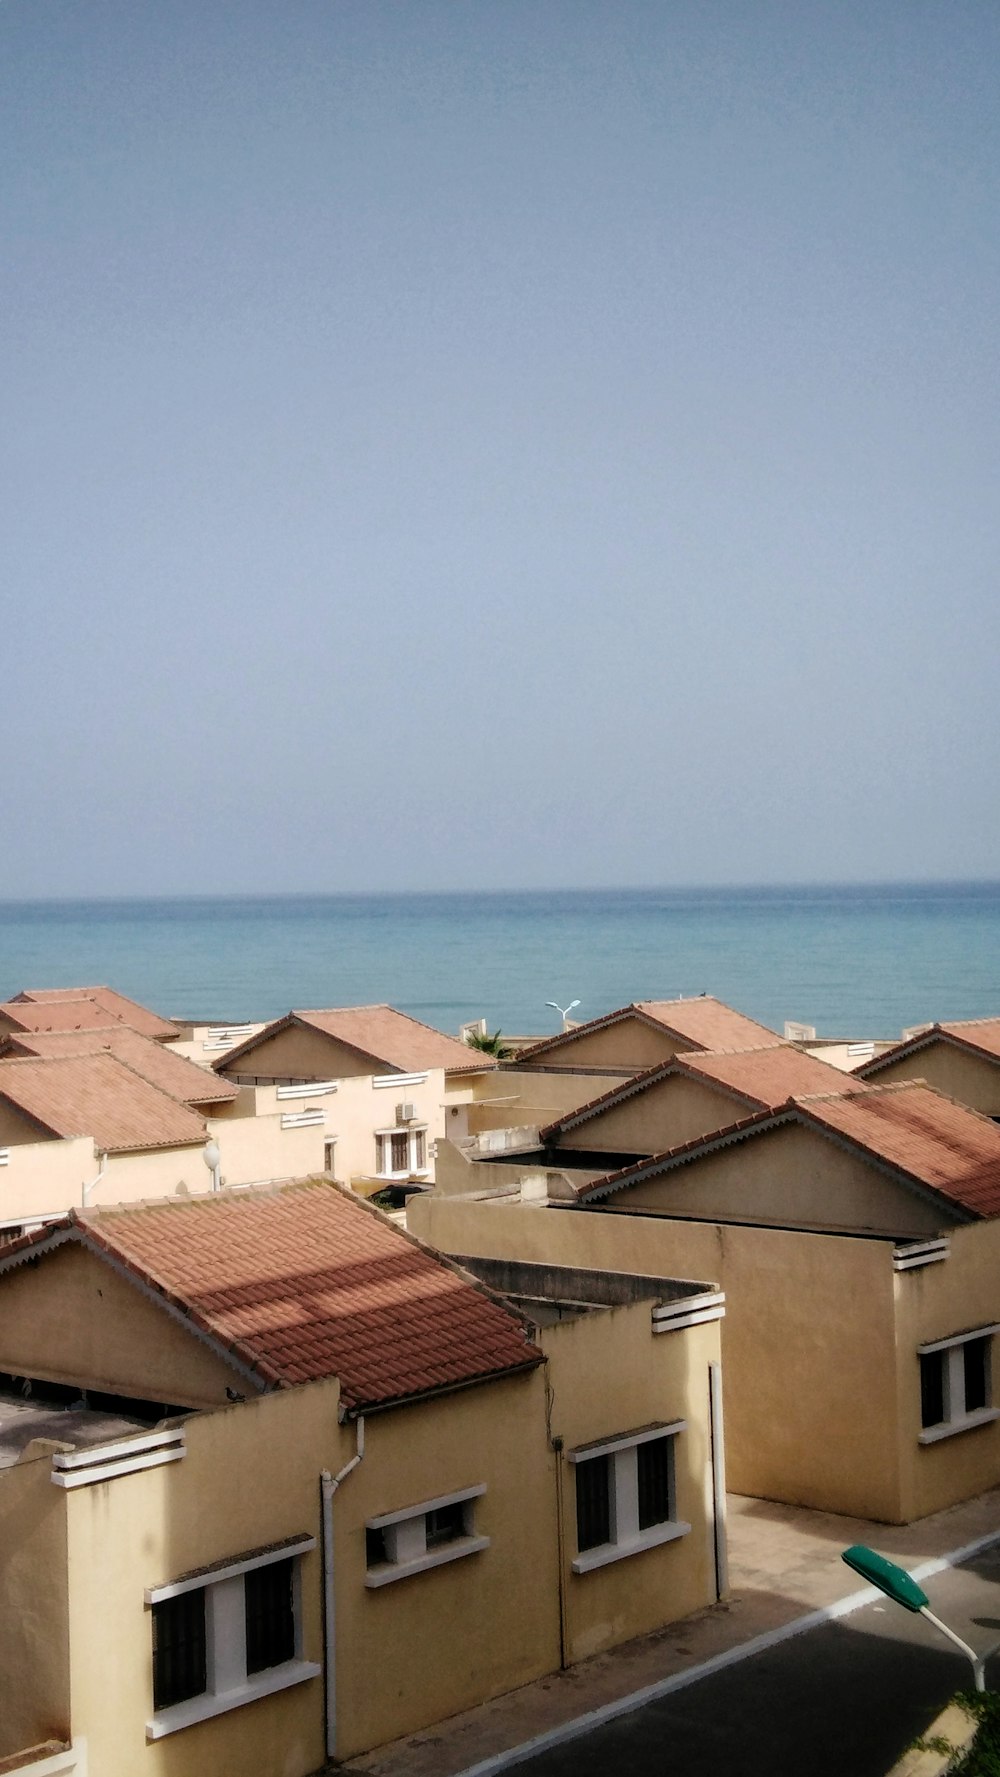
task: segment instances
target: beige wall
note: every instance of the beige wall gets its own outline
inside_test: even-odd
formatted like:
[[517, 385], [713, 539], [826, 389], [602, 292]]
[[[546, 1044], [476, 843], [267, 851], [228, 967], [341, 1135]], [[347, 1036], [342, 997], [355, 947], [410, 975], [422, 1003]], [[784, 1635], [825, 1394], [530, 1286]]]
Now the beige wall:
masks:
[[46, 1132], [37, 1122], [23, 1113], [7, 1101], [0, 1097], [0, 1146], [37, 1143], [41, 1139], [45, 1139]]
[[[338, 1079], [373, 1072], [372, 1061], [334, 1038], [307, 1027], [294, 1024], [259, 1042], [252, 1052], [225, 1065], [223, 1071], [239, 1077], [252, 1076], [265, 1080], [318, 1080]], [[377, 1071], [383, 1071], [380, 1063]]]
[[4, 1279], [0, 1294], [0, 1371], [176, 1405], [198, 1407], [224, 1405], [227, 1385], [252, 1394], [253, 1387], [203, 1343], [123, 1280], [112, 1267], [74, 1242], [66, 1242], [37, 1267], [17, 1266]]
[[922, 1079], [942, 1093], [990, 1117], [1000, 1118], [1000, 1061], [993, 1063], [967, 1053], [944, 1041], [937, 1041], [873, 1074], [870, 1083], [879, 1086], [910, 1079]]
[[[1000, 1222], [992, 1221], [955, 1229], [949, 1236], [950, 1256], [944, 1261], [901, 1273], [896, 1278], [897, 1316], [897, 1371], [900, 1405], [900, 1459], [903, 1476], [905, 1517], [919, 1517], [1000, 1484], [1000, 1420], [926, 1445], [920, 1445], [920, 1377], [917, 1345], [1000, 1322]], [[1000, 1405], [1000, 1346], [996, 1335], [993, 1342], [993, 1402]]]
[[559, 1135], [558, 1146], [651, 1155], [727, 1126], [751, 1114], [751, 1106], [727, 1093], [681, 1075], [672, 1075]]
[[61, 1741], [70, 1739], [69, 1652], [66, 1588], [66, 1495], [51, 1484], [51, 1461], [40, 1441], [26, 1451], [27, 1460], [0, 1472], [0, 1661], [0, 1758], [49, 1739]]
[[[719, 1322], [660, 1335], [652, 1333], [651, 1301], [562, 1321], [541, 1331], [540, 1342], [549, 1362], [553, 1436], [564, 1439], [565, 1453], [558, 1459], [565, 1546], [565, 1602], [567, 1658], [571, 1663], [686, 1615], [716, 1600], [714, 1528], [706, 1509], [706, 1475], [710, 1465], [709, 1366], [720, 1359]], [[575, 1469], [564, 1454], [583, 1444], [680, 1419], [687, 1425], [674, 1442], [677, 1517], [693, 1526], [688, 1535], [578, 1575], [571, 1571], [576, 1545]], [[614, 1377], [613, 1387], [595, 1387], [595, 1380]]]
[[464, 1122], [449, 1116], [447, 1132], [453, 1136], [478, 1133], [487, 1129], [528, 1125], [543, 1126], [591, 1101], [622, 1081], [622, 1073], [601, 1073], [547, 1072], [540, 1069], [501, 1069], [475, 1077], [474, 1101], [468, 1108]]
[[792, 1123], [764, 1137], [733, 1143], [684, 1166], [616, 1192], [601, 1201], [601, 1208], [611, 1212], [654, 1211], [659, 1214], [886, 1234], [892, 1236], [934, 1234], [948, 1223], [945, 1211], [879, 1172], [860, 1157], [808, 1128]]
[[892, 1251], [888, 1242], [638, 1216], [450, 1201], [433, 1196], [408, 1204], [408, 1225], [445, 1251], [582, 1265], [717, 1282], [726, 1291], [726, 1315], [722, 1328], [728, 1484], [738, 1492], [834, 1511], [898, 1522], [902, 1514], [898, 1453]]
[[[663, 1028], [650, 1026], [634, 1015], [597, 1031], [588, 1032], [581, 1030], [547, 1053], [544, 1060], [552, 1065], [618, 1069], [628, 1068], [635, 1072], [669, 1058], [676, 1053], [700, 1047], [690, 1041], [680, 1042]], [[530, 1067], [530, 1051], [525, 1058]], [[542, 1065], [543, 1059], [540, 1055], [538, 1065]]]
[[99, 1165], [93, 1142], [88, 1136], [59, 1140], [46, 1138], [27, 1145], [11, 1149], [8, 1163], [0, 1168], [0, 1222], [19, 1222], [32, 1217], [59, 1213], [82, 1202], [82, 1185], [96, 1177]]

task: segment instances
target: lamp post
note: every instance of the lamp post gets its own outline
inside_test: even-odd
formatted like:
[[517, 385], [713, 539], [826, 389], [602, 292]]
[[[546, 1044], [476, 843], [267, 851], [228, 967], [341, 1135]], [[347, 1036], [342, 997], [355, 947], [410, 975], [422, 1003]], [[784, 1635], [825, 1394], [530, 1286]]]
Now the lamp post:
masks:
[[985, 1691], [985, 1661], [996, 1648], [990, 1648], [980, 1656], [951, 1629], [930, 1611], [927, 1595], [905, 1570], [864, 1545], [853, 1545], [842, 1553], [843, 1561], [893, 1601], [912, 1612], [921, 1614], [941, 1633], [962, 1651], [972, 1662], [975, 1688], [979, 1692]]
[[565, 1031], [567, 1027], [567, 1020], [569, 1013], [581, 1004], [580, 999], [574, 999], [567, 1007], [563, 1008], [554, 1002], [546, 1002], [546, 1006], [559, 1012], [563, 1023], [563, 1030]]

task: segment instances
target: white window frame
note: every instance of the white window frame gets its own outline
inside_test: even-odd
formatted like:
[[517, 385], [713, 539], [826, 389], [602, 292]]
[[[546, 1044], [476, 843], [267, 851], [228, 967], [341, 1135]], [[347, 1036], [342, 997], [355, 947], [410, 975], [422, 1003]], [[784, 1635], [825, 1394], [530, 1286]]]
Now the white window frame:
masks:
[[[918, 1439], [920, 1444], [927, 1445], [992, 1422], [1000, 1417], [1000, 1408], [990, 1405], [967, 1412], [965, 1406], [964, 1346], [976, 1340], [992, 1341], [992, 1336], [1000, 1331], [1000, 1323], [992, 1323], [939, 1340], [927, 1342], [916, 1347], [918, 1358], [938, 1353], [943, 1355], [942, 1376], [945, 1418], [938, 1424], [921, 1428]], [[992, 1400], [992, 1344], [988, 1343], [985, 1357], [987, 1398]]]
[[[146, 1725], [146, 1741], [152, 1741], [322, 1674], [322, 1665], [302, 1658], [301, 1558], [316, 1547], [316, 1538], [305, 1535], [263, 1551], [253, 1552], [179, 1580], [146, 1590], [144, 1600], [147, 1608], [185, 1592], [201, 1590], [205, 1593], [207, 1661], [207, 1690], [152, 1714]], [[246, 1667], [245, 1573], [285, 1559], [293, 1558], [293, 1607], [296, 1651], [293, 1659], [248, 1675]]]
[[[367, 1520], [365, 1529], [383, 1532], [388, 1557], [386, 1561], [367, 1568], [365, 1582], [366, 1588], [373, 1589], [487, 1549], [491, 1539], [474, 1531], [474, 1502], [486, 1493], [485, 1483], [433, 1498], [403, 1509]], [[429, 1549], [426, 1541], [427, 1515], [433, 1511], [461, 1503], [464, 1508], [465, 1535]]]
[[645, 1529], [639, 1527], [638, 1463], [636, 1454], [638, 1445], [660, 1439], [671, 1439], [671, 1511], [675, 1511], [675, 1438], [687, 1429], [687, 1421], [679, 1420], [581, 1446], [566, 1453], [569, 1464], [581, 1464], [598, 1457], [609, 1456], [609, 1491], [611, 1538], [609, 1542], [579, 1552], [571, 1563], [573, 1573], [583, 1574], [638, 1553], [678, 1539], [690, 1533], [691, 1524], [674, 1517]]
[[[429, 1176], [430, 1170], [428, 1163], [428, 1126], [423, 1124], [392, 1125], [375, 1131], [376, 1147], [376, 1178], [390, 1180]], [[391, 1138], [398, 1138], [403, 1136], [407, 1137], [409, 1164], [401, 1170], [380, 1170], [383, 1153], [387, 1153], [391, 1161]], [[424, 1162], [422, 1166], [414, 1164], [417, 1148], [416, 1139], [419, 1135], [424, 1137]], [[388, 1144], [385, 1150], [381, 1144]]]

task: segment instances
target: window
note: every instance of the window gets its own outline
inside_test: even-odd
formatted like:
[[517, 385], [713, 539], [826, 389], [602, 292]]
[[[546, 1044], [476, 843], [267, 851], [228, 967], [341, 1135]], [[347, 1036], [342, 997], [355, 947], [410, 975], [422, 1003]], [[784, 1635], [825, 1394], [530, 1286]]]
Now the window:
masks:
[[378, 1177], [398, 1177], [427, 1171], [427, 1132], [426, 1127], [413, 1128], [401, 1128], [376, 1133], [376, 1172]]
[[302, 1556], [316, 1546], [314, 1537], [298, 1537], [268, 1550], [248, 1553], [146, 1593], [152, 1624], [153, 1717], [147, 1724], [147, 1739], [153, 1740], [320, 1674], [322, 1667], [301, 1658], [299, 1571]]
[[992, 1405], [992, 1369], [991, 1358], [992, 1336], [1000, 1327], [995, 1325], [976, 1329], [918, 1347], [920, 1374], [921, 1428], [918, 1441], [927, 1444], [992, 1421], [1000, 1415], [1000, 1411]]
[[401, 1511], [382, 1515], [367, 1522], [366, 1529], [366, 1584], [370, 1589], [489, 1548], [489, 1537], [476, 1534], [474, 1525], [475, 1503], [486, 1491], [484, 1483], [457, 1493], [432, 1499]]
[[573, 1572], [581, 1573], [688, 1534], [691, 1525], [676, 1518], [674, 1450], [677, 1435], [687, 1428], [684, 1420], [647, 1428], [570, 1451], [568, 1460], [575, 1468], [578, 1555], [572, 1562]]

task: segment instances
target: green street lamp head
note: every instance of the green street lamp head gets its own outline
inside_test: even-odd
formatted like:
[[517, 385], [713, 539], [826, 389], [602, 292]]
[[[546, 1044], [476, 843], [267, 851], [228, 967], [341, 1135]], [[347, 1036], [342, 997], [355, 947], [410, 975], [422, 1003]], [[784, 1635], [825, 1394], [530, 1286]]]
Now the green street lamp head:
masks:
[[892, 1600], [915, 1614], [928, 1605], [928, 1597], [905, 1570], [864, 1545], [855, 1545], [842, 1552], [842, 1559], [850, 1567]]

